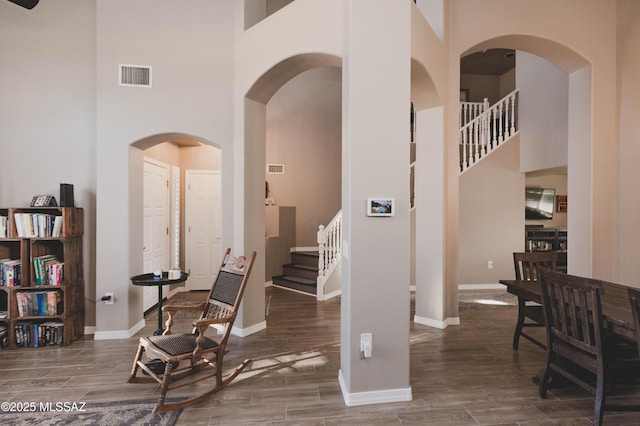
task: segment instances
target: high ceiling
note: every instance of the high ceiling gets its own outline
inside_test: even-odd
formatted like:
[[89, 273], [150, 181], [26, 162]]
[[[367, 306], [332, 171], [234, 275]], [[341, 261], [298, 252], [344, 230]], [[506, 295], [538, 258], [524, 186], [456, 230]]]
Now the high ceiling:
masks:
[[461, 74], [501, 75], [515, 67], [515, 51], [510, 49], [489, 49], [484, 51], [473, 53], [462, 58], [460, 64], [460, 70]]

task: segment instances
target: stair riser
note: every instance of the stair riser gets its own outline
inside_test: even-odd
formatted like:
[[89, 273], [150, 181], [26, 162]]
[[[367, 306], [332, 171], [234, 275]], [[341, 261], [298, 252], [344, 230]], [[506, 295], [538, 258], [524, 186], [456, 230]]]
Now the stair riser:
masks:
[[284, 265], [283, 268], [283, 275], [301, 277], [310, 280], [316, 280], [318, 275], [317, 270], [315, 271], [297, 268], [295, 267]]
[[293, 264], [308, 266], [317, 268], [318, 264], [318, 256], [316, 256], [305, 254], [300, 254], [292, 251], [291, 255], [291, 259]]

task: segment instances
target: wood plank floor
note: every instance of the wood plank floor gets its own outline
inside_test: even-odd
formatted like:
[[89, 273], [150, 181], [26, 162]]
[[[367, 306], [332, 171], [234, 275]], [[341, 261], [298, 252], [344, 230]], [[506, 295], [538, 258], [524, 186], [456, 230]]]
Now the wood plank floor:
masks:
[[[179, 425], [251, 424], [296, 425], [570, 425], [590, 424], [593, 407], [593, 396], [576, 388], [555, 389], [546, 400], [541, 400], [531, 379], [544, 365], [544, 352], [523, 339], [516, 353], [510, 347], [516, 316], [516, 307], [466, 309], [460, 310], [461, 324], [442, 330], [411, 324], [411, 385], [414, 399], [410, 402], [354, 407], [345, 406], [337, 380], [339, 364], [340, 298], [318, 303], [314, 298], [270, 287], [266, 296], [269, 301], [268, 329], [244, 338], [231, 337], [225, 363], [228, 368], [248, 356], [254, 359], [253, 365], [225, 390], [200, 404], [183, 410], [178, 420]], [[0, 350], [0, 401], [84, 401], [88, 403], [101, 401], [152, 398], [157, 396], [156, 385], [126, 383], [137, 344], [137, 337], [125, 340], [94, 341], [89, 337], [63, 348]], [[624, 413], [606, 412], [605, 425], [640, 425], [640, 413]], [[139, 335], [150, 335], [155, 327], [155, 320], [147, 320], [147, 326]], [[178, 329], [188, 329], [189, 320], [181, 320], [176, 323]], [[631, 387], [621, 389], [629, 394], [636, 392]]]

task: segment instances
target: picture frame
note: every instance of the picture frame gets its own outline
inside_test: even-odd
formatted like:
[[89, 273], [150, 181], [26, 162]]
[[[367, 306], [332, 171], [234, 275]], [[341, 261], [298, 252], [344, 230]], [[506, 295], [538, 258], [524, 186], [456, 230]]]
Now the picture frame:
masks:
[[469, 102], [469, 89], [460, 88], [460, 97], [459, 101], [462, 102]]
[[556, 212], [561, 213], [567, 213], [568, 201], [568, 196], [566, 195], [557, 195], [556, 198]]
[[395, 212], [394, 198], [377, 197], [379, 198], [367, 198], [367, 204], [366, 211], [368, 216], [373, 217], [385, 217], [394, 216]]
[[56, 207], [57, 203], [54, 196], [50, 195], [36, 195], [32, 198], [31, 202], [30, 207]]

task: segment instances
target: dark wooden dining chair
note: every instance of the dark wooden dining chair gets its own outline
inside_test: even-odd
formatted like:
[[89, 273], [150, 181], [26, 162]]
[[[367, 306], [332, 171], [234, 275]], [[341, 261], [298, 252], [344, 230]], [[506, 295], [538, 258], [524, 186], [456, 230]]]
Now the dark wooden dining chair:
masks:
[[[632, 379], [637, 386], [640, 376], [640, 289], [628, 287], [627, 289], [633, 317], [633, 322], [635, 333], [635, 348], [631, 351], [623, 347], [627, 344], [617, 342], [615, 346], [608, 345], [607, 363], [611, 365], [611, 370], [616, 376], [620, 376], [627, 380]], [[637, 402], [633, 404], [617, 402], [613, 404], [607, 404], [606, 409], [616, 411], [640, 411], [640, 406]]]
[[541, 398], [546, 398], [550, 379], [553, 375], [558, 375], [595, 395], [595, 401], [593, 423], [601, 426], [604, 413], [607, 379], [604, 352], [604, 332], [602, 318], [601, 297], [604, 292], [603, 282], [597, 280], [569, 275], [539, 266], [538, 271], [541, 288], [543, 309], [547, 334], [547, 352], [546, 363], [540, 383], [539, 392]]
[[[156, 382], [160, 384], [160, 394], [155, 411], [160, 412], [170, 411], [183, 408], [198, 402], [222, 389], [228, 384], [250, 363], [249, 359], [244, 361], [223, 378], [223, 359], [227, 349], [227, 344], [256, 255], [255, 251], [248, 259], [243, 256], [233, 257], [227, 248], [218, 274], [206, 300], [198, 305], [186, 306], [164, 306], [162, 310], [168, 313], [165, 332], [160, 336], [141, 337], [128, 383], [151, 383]], [[174, 316], [180, 310], [200, 312], [199, 319], [193, 321], [193, 333], [179, 334], [172, 334], [171, 328]], [[190, 385], [208, 379], [211, 385], [197, 395], [174, 402], [166, 402], [167, 395], [170, 390]], [[205, 335], [211, 326], [218, 328], [219, 338], [215, 339]], [[138, 370], [142, 370], [147, 376], [137, 376]], [[143, 354], [147, 359], [143, 361]]]
[[[515, 275], [516, 280], [527, 281], [537, 281], [538, 277], [537, 269], [540, 266], [555, 270], [559, 256], [558, 252], [552, 251], [548, 252], [513, 252]], [[523, 337], [545, 350], [545, 344], [523, 330], [525, 327], [544, 327], [544, 322], [542, 306], [533, 302], [527, 301], [522, 297], [518, 297], [518, 317], [514, 333], [513, 342], [513, 349], [518, 351], [520, 337]], [[527, 318], [532, 322], [526, 322]]]

